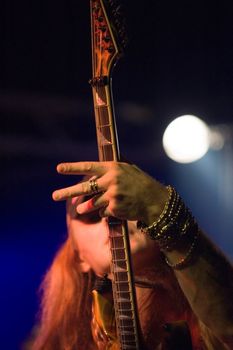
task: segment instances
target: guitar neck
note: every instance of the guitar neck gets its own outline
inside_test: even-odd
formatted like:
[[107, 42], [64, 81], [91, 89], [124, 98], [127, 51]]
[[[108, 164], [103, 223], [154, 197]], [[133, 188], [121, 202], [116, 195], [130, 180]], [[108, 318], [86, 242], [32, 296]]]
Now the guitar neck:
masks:
[[[112, 217], [108, 219], [109, 229], [109, 234], [111, 257], [111, 271], [113, 279], [112, 283], [117, 333], [120, 349], [125, 350], [129, 349], [134, 350], [142, 349], [139, 343], [139, 324], [137, 314], [135, 288], [134, 288], [129, 239], [127, 227], [127, 222]], [[110, 85], [104, 83], [104, 79], [94, 79], [92, 85], [94, 105], [98, 148], [99, 158], [100, 161], [118, 161], [120, 158], [114, 114], [111, 89]]]
[[96, 82], [92, 84], [93, 97], [95, 113], [96, 130], [97, 134], [98, 153], [100, 161], [120, 161], [120, 155], [117, 135], [113, 105], [112, 101], [112, 97], [111, 88], [109, 84], [104, 84], [104, 77], [101, 82]]
[[[102, 161], [120, 161], [120, 156], [114, 112], [111, 85], [111, 73], [114, 66], [121, 55], [125, 43], [124, 34], [124, 26], [119, 25], [121, 17], [118, 12], [118, 8], [114, 8], [114, 1], [106, 0], [90, 0], [91, 20], [92, 56], [92, 65], [93, 77], [90, 82], [92, 86], [95, 115], [99, 160]], [[135, 289], [134, 286], [130, 255], [130, 248], [126, 222], [112, 217], [108, 218], [109, 230], [109, 236], [111, 256], [111, 270], [113, 278], [113, 294], [117, 332], [117, 336], [120, 350], [142, 350], [142, 346], [139, 343], [139, 324], [137, 316]]]

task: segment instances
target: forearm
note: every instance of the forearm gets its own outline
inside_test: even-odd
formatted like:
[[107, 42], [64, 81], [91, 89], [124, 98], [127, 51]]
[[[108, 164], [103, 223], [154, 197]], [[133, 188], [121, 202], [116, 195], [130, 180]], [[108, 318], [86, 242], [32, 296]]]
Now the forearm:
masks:
[[[219, 337], [228, 342], [233, 342], [233, 268], [226, 259], [206, 237], [201, 231], [196, 244], [193, 250], [193, 258], [188, 265], [179, 270], [174, 270], [175, 274], [180, 285], [194, 312], [201, 321], [207, 326]], [[192, 243], [188, 241], [171, 252], [165, 252], [166, 257], [171, 264], [175, 264], [184, 257]]]
[[[228, 343], [233, 342], [233, 268], [223, 255], [197, 227], [193, 219], [190, 211], [185, 212], [185, 207], [183, 202], [179, 197], [175, 198], [173, 193], [169, 198], [159, 201], [160, 207], [160, 215], [158, 215], [158, 201], [157, 204], [157, 211], [148, 211], [147, 221], [152, 229], [152, 236], [156, 239], [162, 250], [168, 263], [173, 269], [180, 285], [192, 309], [199, 319], [219, 337]], [[172, 220], [176, 223], [175, 227], [182, 229], [186, 218], [191, 227], [182, 233], [179, 229], [175, 232], [169, 230], [166, 225]], [[176, 217], [176, 210], [179, 210], [179, 204], [183, 208]], [[169, 205], [166, 212], [166, 203], [170, 203], [175, 202], [174, 206]], [[159, 219], [161, 223], [153, 228], [153, 222], [157, 223]], [[160, 226], [164, 224], [165, 231]], [[166, 239], [170, 236], [171, 240]]]

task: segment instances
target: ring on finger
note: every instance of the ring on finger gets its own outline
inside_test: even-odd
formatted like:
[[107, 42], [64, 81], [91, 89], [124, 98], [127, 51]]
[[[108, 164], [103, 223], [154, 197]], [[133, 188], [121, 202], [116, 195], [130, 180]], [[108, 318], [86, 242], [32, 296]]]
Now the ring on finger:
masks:
[[99, 189], [98, 184], [96, 179], [90, 179], [89, 182], [90, 192], [94, 194], [99, 192]]

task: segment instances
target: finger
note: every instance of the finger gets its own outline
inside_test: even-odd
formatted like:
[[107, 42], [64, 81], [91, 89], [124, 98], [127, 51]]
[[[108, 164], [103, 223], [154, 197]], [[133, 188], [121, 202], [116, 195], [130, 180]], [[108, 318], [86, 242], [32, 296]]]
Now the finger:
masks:
[[52, 197], [54, 201], [58, 201], [65, 200], [69, 198], [76, 197], [80, 195], [84, 192], [86, 191], [87, 193], [87, 189], [84, 188], [86, 182], [82, 184], [83, 185], [79, 184], [75, 185], [57, 190], [56, 190], [52, 193]]
[[108, 206], [109, 202], [104, 196], [105, 195], [97, 195], [99, 196], [95, 196], [88, 200], [84, 202], [83, 202], [76, 207], [77, 212], [80, 214], [86, 214], [97, 210], [101, 208], [105, 208]]
[[[89, 181], [85, 181], [72, 186], [60, 189], [53, 192], [52, 195], [53, 200], [57, 201], [66, 200], [66, 199], [82, 195], [89, 195], [93, 193], [93, 188]], [[97, 180], [95, 180], [97, 188], [98, 188], [98, 192], [102, 192], [104, 191], [106, 187], [104, 184], [105, 181], [101, 178], [99, 178], [97, 183]]]
[[104, 207], [100, 209], [99, 212], [99, 216], [102, 217], [109, 217], [114, 215], [109, 211], [108, 207]]
[[57, 172], [61, 174], [68, 175], [97, 175], [98, 177], [104, 174], [108, 168], [108, 166], [107, 162], [74, 162], [70, 163], [61, 163], [57, 165]]

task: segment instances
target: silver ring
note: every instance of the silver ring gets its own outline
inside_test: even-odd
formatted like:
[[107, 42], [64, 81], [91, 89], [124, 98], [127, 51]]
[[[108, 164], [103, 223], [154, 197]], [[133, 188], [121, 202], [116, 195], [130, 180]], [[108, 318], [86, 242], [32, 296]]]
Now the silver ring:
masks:
[[89, 182], [90, 192], [95, 194], [96, 193], [100, 192], [99, 191], [98, 184], [96, 179], [90, 179]]

